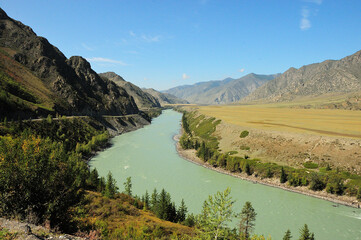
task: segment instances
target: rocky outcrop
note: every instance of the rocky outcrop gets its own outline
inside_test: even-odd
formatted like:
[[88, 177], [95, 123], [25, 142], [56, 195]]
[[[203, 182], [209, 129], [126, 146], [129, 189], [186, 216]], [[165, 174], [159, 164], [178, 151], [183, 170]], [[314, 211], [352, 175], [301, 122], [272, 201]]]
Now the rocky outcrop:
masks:
[[146, 92], [145, 92], [137, 86], [131, 83], [126, 81], [120, 76], [113, 72], [105, 72], [107, 73], [102, 73], [98, 74], [104, 79], [107, 79], [112, 81], [122, 88], [124, 88], [129, 95], [132, 96], [135, 102], [140, 109], [144, 109], [157, 107], [161, 107], [161, 106], [158, 100], [150, 94]]

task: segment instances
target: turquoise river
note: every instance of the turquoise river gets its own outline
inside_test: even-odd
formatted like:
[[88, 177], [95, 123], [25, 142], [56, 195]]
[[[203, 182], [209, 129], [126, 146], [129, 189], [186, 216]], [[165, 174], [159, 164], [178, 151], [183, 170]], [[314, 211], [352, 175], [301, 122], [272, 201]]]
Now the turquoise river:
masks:
[[[149, 125], [141, 129], [118, 136], [112, 139], [112, 146], [94, 157], [91, 162], [91, 167], [96, 168], [101, 176], [106, 176], [110, 170], [116, 179], [121, 192], [123, 189], [123, 183], [127, 177], [131, 175], [133, 186], [133, 193], [140, 196], [144, 194], [147, 189], [150, 194], [155, 187], [159, 191], [163, 188], [170, 193], [177, 206], [183, 197], [190, 213], [199, 214], [204, 201], [210, 195], [230, 187], [235, 201], [234, 211], [239, 213], [245, 201], [250, 201], [257, 212], [255, 233], [267, 236], [271, 235], [273, 239], [281, 239], [287, 229], [291, 230], [294, 240], [299, 238], [299, 229], [307, 222], [310, 232], [314, 232], [316, 240], [354, 240], [361, 239], [361, 210], [345, 206], [333, 207], [333, 203], [315, 198], [291, 192], [246, 181], [210, 170], [185, 160], [178, 155], [173, 137], [179, 133], [180, 127], [181, 114], [172, 110], [166, 110]], [[237, 227], [238, 220], [234, 220], [232, 227]]]

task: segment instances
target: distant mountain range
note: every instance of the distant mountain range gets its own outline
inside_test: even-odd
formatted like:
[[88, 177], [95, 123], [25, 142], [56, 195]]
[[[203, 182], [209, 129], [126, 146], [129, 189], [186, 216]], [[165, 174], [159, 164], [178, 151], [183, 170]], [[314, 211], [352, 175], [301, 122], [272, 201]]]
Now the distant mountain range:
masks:
[[157, 91], [157, 90], [151, 88], [145, 89], [147, 88], [143, 88], [142, 90], [150, 94], [156, 98], [163, 107], [163, 105], [172, 104], [189, 104], [189, 102], [180, 98], [178, 98], [175, 96], [171, 94]]
[[280, 102], [296, 100], [299, 98], [311, 97], [318, 97], [322, 95], [343, 94], [356, 92], [361, 90], [361, 51], [359, 51], [354, 54], [346, 57], [340, 60], [327, 60], [323, 62], [307, 65], [300, 68], [299, 69], [291, 68], [278, 77], [268, 82], [253, 92], [241, 101], [245, 102], [257, 101], [262, 102]]
[[280, 74], [268, 75], [261, 75], [252, 73], [238, 79], [227, 78], [223, 80], [219, 81], [214, 81], [200, 82], [193, 85], [186, 85], [177, 87], [164, 91], [164, 92], [172, 94], [177, 97], [189, 101], [190, 103], [203, 104], [227, 104], [237, 102], [251, 93], [255, 90], [262, 85], [278, 76]]

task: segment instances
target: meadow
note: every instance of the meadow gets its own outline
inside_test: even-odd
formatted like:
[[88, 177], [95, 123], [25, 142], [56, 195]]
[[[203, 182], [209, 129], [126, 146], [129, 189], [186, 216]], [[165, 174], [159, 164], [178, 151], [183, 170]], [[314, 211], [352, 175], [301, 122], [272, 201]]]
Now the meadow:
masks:
[[197, 106], [198, 110], [202, 114], [220, 119], [228, 123], [248, 128], [255, 128], [265, 130], [272, 130], [286, 132], [306, 133], [311, 134], [318, 135], [335, 136], [353, 138], [361, 138], [361, 111], [355, 111], [335, 109], [309, 109], [289, 108], [275, 104], [268, 104], [266, 105], [235, 105], [213, 106]]

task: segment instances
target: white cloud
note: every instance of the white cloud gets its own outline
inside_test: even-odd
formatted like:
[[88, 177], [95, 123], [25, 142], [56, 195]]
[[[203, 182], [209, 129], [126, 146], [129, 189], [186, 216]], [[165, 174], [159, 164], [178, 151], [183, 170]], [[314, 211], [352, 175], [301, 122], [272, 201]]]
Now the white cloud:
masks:
[[185, 73], [183, 73], [182, 76], [183, 79], [186, 79], [191, 78]]
[[91, 58], [86, 58], [87, 61], [92, 62], [105, 63], [109, 63], [118, 64], [124, 66], [125, 66], [129, 65], [121, 61], [105, 58], [99, 57], [93, 57]]
[[242, 73], [246, 70], [243, 68], [237, 71], [241, 72], [239, 73]]
[[94, 48], [93, 48], [89, 46], [84, 43], [81, 44], [83, 48], [89, 51], [94, 51]]
[[323, 0], [304, 0], [302, 1], [316, 4], [321, 5]]
[[144, 41], [149, 42], [159, 42], [161, 37], [160, 35], [155, 36], [147, 35], [142, 35], [141, 37]]
[[129, 35], [133, 37], [136, 37], [136, 35], [133, 31], [129, 31]]
[[302, 30], [306, 30], [310, 28], [311, 27], [311, 23], [309, 19], [309, 10], [307, 8], [303, 8], [301, 12], [301, 16], [302, 16], [300, 23], [300, 29]]

